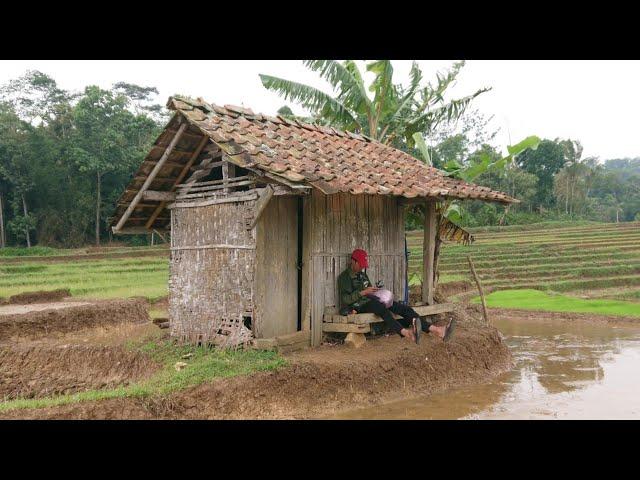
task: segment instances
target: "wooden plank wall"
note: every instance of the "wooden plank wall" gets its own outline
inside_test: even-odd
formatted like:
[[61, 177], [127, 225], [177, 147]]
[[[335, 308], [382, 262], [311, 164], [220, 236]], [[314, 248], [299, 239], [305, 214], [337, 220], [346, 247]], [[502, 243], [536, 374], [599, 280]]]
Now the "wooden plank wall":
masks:
[[256, 338], [270, 338], [297, 332], [298, 302], [298, 281], [297, 258], [298, 243], [297, 216], [297, 197], [287, 196], [276, 196], [269, 201], [256, 226], [256, 251], [254, 297], [254, 326], [253, 331]]
[[207, 332], [212, 318], [237, 319], [252, 311], [255, 252], [254, 230], [246, 230], [246, 217], [253, 209], [255, 201], [188, 208], [174, 208], [171, 212], [172, 227], [169, 290], [169, 310], [171, 335], [190, 338], [194, 333]]
[[305, 210], [305, 227], [309, 226], [309, 249], [306, 260], [310, 262], [309, 276], [312, 345], [320, 345], [322, 337], [322, 316], [326, 307], [339, 306], [337, 291], [337, 277], [348, 266], [351, 252], [356, 248], [364, 248], [369, 254], [369, 268], [367, 272], [372, 282], [383, 280], [386, 288], [392, 291], [396, 299], [402, 299], [404, 292], [404, 274], [406, 261], [404, 254], [404, 210], [395, 197], [364, 195], [336, 194], [327, 196], [314, 189], [309, 200], [310, 205]]

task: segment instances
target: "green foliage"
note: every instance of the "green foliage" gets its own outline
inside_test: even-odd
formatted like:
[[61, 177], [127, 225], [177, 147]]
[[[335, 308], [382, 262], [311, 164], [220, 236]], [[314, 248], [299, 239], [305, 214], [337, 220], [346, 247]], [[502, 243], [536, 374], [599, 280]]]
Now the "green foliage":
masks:
[[542, 140], [536, 150], [529, 149], [516, 156], [516, 164], [524, 171], [534, 175], [538, 178], [538, 185], [535, 200], [536, 204], [546, 208], [552, 207], [556, 204], [553, 194], [553, 187], [554, 177], [564, 166], [568, 162], [565, 153], [565, 147], [556, 141], [546, 140]]
[[452, 122], [461, 117], [473, 99], [489, 89], [480, 89], [468, 96], [447, 102], [443, 99], [445, 91], [455, 79], [465, 62], [458, 62], [445, 74], [437, 73], [437, 84], [420, 85], [424, 75], [415, 61], [410, 72], [409, 85], [393, 84], [393, 67], [390, 60], [373, 61], [366, 64], [367, 71], [374, 74], [374, 79], [367, 89], [356, 63], [351, 60], [340, 62], [332, 60], [309, 60], [304, 62], [305, 66], [318, 74], [330, 84], [335, 94], [328, 94], [316, 88], [296, 82], [263, 74], [259, 75], [263, 86], [302, 106], [310, 112], [313, 118], [341, 129], [365, 134], [384, 143], [409, 150], [415, 147], [415, 134], [425, 135], [442, 123]]
[[27, 72], [24, 76], [11, 81], [0, 89], [0, 190], [5, 208], [3, 212], [9, 244], [22, 244], [29, 228], [31, 239], [45, 245], [73, 247], [85, 244], [91, 236], [105, 237], [108, 218], [113, 212], [117, 198], [144, 157], [166, 118], [160, 106], [153, 103], [154, 88], [119, 82], [109, 91], [91, 85], [79, 93], [70, 93], [59, 88], [54, 80], [40, 72]]
[[[537, 310], [563, 312], [593, 313], [600, 315], [606, 315], [640, 317], [640, 303], [601, 299], [583, 299], [548, 293], [530, 289], [520, 289], [518, 290], [503, 290], [491, 293], [486, 298], [487, 306], [491, 308], [513, 308], [529, 310]], [[473, 303], [479, 303], [479, 298], [474, 298]]]

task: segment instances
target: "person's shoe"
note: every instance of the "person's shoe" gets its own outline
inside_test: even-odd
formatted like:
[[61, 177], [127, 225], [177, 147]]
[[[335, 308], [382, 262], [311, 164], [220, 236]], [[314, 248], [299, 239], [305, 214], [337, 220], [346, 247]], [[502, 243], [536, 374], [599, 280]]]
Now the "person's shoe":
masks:
[[419, 344], [422, 331], [422, 326], [420, 318], [414, 318], [412, 324], [413, 329], [413, 333], [415, 340], [416, 344]]

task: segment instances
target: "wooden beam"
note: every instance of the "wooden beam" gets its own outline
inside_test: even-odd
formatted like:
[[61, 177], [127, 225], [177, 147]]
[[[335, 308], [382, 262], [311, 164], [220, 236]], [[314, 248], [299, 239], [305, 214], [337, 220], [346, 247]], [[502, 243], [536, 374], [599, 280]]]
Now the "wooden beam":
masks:
[[436, 236], [437, 232], [435, 201], [427, 200], [425, 204], [424, 235], [423, 246], [423, 268], [422, 291], [422, 301], [431, 306], [434, 302], [433, 295], [434, 297], [434, 260]]
[[[226, 185], [209, 186], [196, 189], [197, 188], [189, 189], [185, 189], [185, 192], [190, 192], [194, 191], [194, 193], [186, 193], [178, 192], [176, 199], [179, 200], [190, 198], [202, 198], [217, 193], [216, 191], [223, 190], [227, 190], [230, 188], [241, 186], [254, 185], [256, 181], [252, 180], [245, 180], [247, 181], [242, 181], [225, 184]], [[196, 182], [194, 185], [198, 185]]]
[[[171, 191], [174, 191], [189, 171], [193, 164], [200, 154], [203, 148], [207, 143], [210, 137], [206, 136], [203, 136], [201, 140], [196, 149], [191, 156], [176, 179], [173, 186], [172, 185]], [[163, 201], [157, 208], [153, 213], [145, 225], [146, 228], [150, 228], [153, 224], [160, 213], [166, 206], [166, 202]]]
[[150, 185], [153, 181], [165, 162], [166, 162], [172, 151], [180, 139], [184, 131], [187, 127], [187, 122], [183, 122], [178, 131], [174, 137], [161, 158], [155, 166], [123, 215], [115, 227], [116, 230], [120, 230], [142, 198], [144, 192]]
[[274, 192], [273, 188], [269, 185], [267, 186], [260, 195], [256, 203], [254, 217], [249, 226], [248, 227], [248, 231], [254, 228], [269, 202], [273, 196]]
[[148, 190], [143, 193], [143, 200], [160, 201], [171, 201], [175, 200], [176, 196], [176, 192], [160, 191]]
[[251, 194], [235, 196], [229, 196], [217, 199], [211, 199], [199, 201], [183, 202], [176, 202], [166, 207], [170, 209], [175, 208], [182, 208], [197, 207], [228, 203], [248, 201], [255, 200], [257, 199], [257, 193], [251, 193]]
[[348, 333], [352, 332], [357, 333], [366, 333], [370, 332], [370, 324], [353, 324], [331, 323], [323, 323], [322, 328], [322, 332], [335, 332]]
[[[147, 234], [151, 232], [145, 227], [126, 227], [116, 231], [116, 226], [112, 227], [112, 232], [115, 234]], [[163, 229], [155, 229], [157, 234], [160, 232], [165, 233], [169, 233], [169, 230]]]
[[235, 176], [235, 165], [227, 161], [222, 164], [222, 171], [223, 179], [225, 183], [224, 193], [228, 193], [231, 191], [231, 187], [227, 186], [227, 181]]
[[[201, 187], [206, 186], [215, 185], [219, 185], [228, 181], [224, 179], [220, 179], [218, 180], [214, 180], [202, 182], [187, 184], [180, 184], [176, 186], [179, 188], [188, 188], [195, 191]], [[255, 177], [247, 176], [234, 177], [232, 181], [238, 181], [250, 179]]]

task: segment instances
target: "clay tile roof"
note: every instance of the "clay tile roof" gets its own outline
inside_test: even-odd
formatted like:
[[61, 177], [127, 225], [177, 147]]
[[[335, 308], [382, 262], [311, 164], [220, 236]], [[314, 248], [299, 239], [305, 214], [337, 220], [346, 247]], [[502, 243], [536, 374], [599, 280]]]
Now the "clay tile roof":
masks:
[[[255, 168], [297, 183], [307, 184], [328, 192], [343, 192], [397, 195], [409, 198], [420, 197], [438, 197], [469, 198], [506, 203], [518, 202], [506, 194], [446, 176], [445, 172], [426, 165], [411, 155], [362, 135], [339, 131], [332, 127], [305, 124], [289, 120], [281, 116], [274, 117], [262, 114], [256, 114], [249, 108], [226, 105], [222, 107], [186, 97], [171, 97], [166, 105], [171, 109], [180, 112], [191, 124], [196, 126], [229, 154], [247, 153], [255, 163]], [[235, 140], [234, 146], [218, 143], [231, 138]]]

